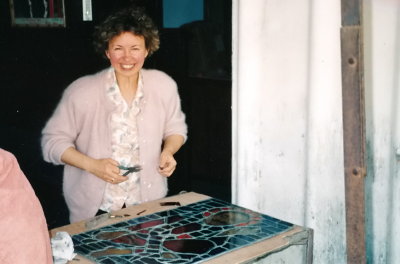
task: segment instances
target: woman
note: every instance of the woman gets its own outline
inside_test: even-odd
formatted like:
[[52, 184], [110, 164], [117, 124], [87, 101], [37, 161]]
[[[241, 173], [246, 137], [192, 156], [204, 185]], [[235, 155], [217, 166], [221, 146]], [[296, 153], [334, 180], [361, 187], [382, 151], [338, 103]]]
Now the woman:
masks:
[[[42, 147], [44, 159], [55, 164], [65, 164], [63, 188], [65, 197], [70, 213], [70, 221], [73, 222], [92, 217], [100, 212], [110, 212], [135, 204], [164, 197], [167, 193], [167, 178], [175, 170], [176, 162], [173, 156], [180, 148], [186, 139], [187, 129], [184, 114], [181, 110], [180, 101], [175, 81], [161, 71], [142, 69], [145, 59], [159, 48], [158, 32], [151, 19], [140, 10], [130, 9], [119, 12], [107, 18], [95, 31], [95, 48], [109, 59], [111, 67], [89, 76], [82, 77], [75, 81], [66, 89], [60, 102], [42, 132]], [[130, 170], [140, 165], [140, 171]]]

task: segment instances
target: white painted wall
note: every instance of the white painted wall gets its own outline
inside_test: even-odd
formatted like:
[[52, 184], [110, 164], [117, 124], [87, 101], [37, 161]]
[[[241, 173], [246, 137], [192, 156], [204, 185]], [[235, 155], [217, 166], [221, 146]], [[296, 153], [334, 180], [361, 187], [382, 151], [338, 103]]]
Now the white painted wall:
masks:
[[[340, 49], [340, 0], [233, 0], [233, 135], [232, 182], [233, 202], [278, 218], [314, 229], [314, 263], [346, 263], [342, 115]], [[364, 17], [366, 112], [367, 147], [366, 210], [367, 257], [370, 264], [400, 263], [400, 162], [400, 0], [364, 0]]]
[[309, 0], [234, 0], [233, 5], [233, 45], [234, 51], [233, 70], [233, 202], [260, 212], [300, 225], [314, 228], [314, 263], [346, 263], [343, 152], [340, 44], [340, 0], [313, 1]]
[[400, 102], [399, 80], [400, 76], [400, 0], [366, 0], [364, 6], [365, 66], [366, 96], [366, 121], [367, 131], [368, 173], [366, 181], [367, 245], [367, 251], [368, 263], [380, 264], [393, 263], [400, 263], [400, 184], [399, 180], [400, 140]]

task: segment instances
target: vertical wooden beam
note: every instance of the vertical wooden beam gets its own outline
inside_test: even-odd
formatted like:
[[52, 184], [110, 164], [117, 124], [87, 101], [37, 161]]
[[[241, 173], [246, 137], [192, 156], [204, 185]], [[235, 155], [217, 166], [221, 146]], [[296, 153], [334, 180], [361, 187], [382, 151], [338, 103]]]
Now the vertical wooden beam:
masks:
[[364, 93], [363, 45], [362, 28], [362, 0], [342, 0], [341, 56], [342, 62], [342, 85], [343, 119], [344, 145], [345, 190], [346, 208], [346, 224], [347, 262], [352, 264], [361, 263], [366, 263], [365, 228], [365, 202], [364, 181], [366, 175], [365, 156], [365, 124]]

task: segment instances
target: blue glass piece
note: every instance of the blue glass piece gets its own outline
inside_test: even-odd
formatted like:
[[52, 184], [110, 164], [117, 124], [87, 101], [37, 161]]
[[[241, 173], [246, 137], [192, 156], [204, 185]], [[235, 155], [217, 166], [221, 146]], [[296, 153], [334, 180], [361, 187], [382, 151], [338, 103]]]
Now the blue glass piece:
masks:
[[139, 263], [144, 264], [144, 263], [148, 264], [157, 264], [161, 263], [156, 260], [152, 258], [144, 258], [143, 257], [142, 262]]
[[115, 224], [114, 228], [115, 227], [116, 228], [120, 228], [125, 227], [129, 225], [127, 222], [123, 222]]
[[105, 264], [115, 264], [118, 262], [115, 262], [112, 260], [108, 258], [102, 260], [98, 263]]
[[218, 246], [221, 245], [225, 244], [227, 241], [227, 237], [212, 237], [208, 239], [214, 243], [214, 244]]
[[219, 247], [214, 248], [213, 250], [211, 250], [209, 254], [212, 255], [218, 255], [224, 252], [226, 249]]

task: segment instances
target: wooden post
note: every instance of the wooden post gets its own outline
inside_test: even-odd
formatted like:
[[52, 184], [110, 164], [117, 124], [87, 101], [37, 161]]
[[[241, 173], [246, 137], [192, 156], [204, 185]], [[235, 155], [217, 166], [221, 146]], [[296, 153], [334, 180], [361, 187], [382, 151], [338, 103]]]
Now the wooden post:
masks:
[[342, 91], [343, 113], [344, 153], [345, 183], [346, 214], [347, 262], [352, 264], [361, 263], [366, 263], [365, 220], [365, 206], [364, 183], [366, 174], [365, 157], [365, 124], [363, 62], [362, 12], [362, 0], [342, 0], [341, 54], [342, 64]]

